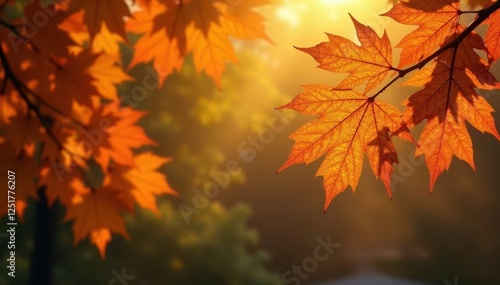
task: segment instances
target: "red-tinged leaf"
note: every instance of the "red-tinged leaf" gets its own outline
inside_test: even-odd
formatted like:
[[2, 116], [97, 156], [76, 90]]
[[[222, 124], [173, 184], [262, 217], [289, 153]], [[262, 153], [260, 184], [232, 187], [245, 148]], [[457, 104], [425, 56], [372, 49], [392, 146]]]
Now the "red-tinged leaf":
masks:
[[[4, 94], [0, 94], [0, 127], [4, 127], [4, 125], [10, 123], [13, 118], [20, 114], [26, 114], [27, 110], [27, 107], [25, 103], [19, 96], [16, 92], [13, 91], [9, 92], [5, 92]], [[0, 78], [2, 78], [2, 75], [0, 70]]]
[[[48, 90], [49, 82], [47, 79], [53, 72], [53, 67], [47, 60], [48, 54], [37, 51], [35, 47], [28, 41], [21, 36], [18, 36], [11, 32], [9, 33], [7, 29], [0, 29], [0, 38], [1, 46], [6, 56], [9, 66], [19, 81], [27, 87], [34, 89], [36, 88], [41, 89]], [[10, 80], [2, 81], [5, 85], [5, 94], [14, 93], [18, 94], [18, 91]], [[45, 74], [44, 79], [40, 78], [40, 74]]]
[[393, 69], [391, 65], [392, 61], [392, 48], [388, 37], [386, 33], [380, 38], [373, 29], [360, 23], [352, 17], [361, 46], [359, 46], [347, 39], [336, 35], [327, 34], [330, 42], [324, 42], [310, 48], [300, 48], [298, 49], [311, 55], [319, 64], [320, 68], [333, 72], [350, 73], [336, 88], [341, 89], [349, 89], [358, 86], [367, 82], [364, 93], [366, 93], [372, 90], [384, 80], [388, 74]]
[[[22, 150], [18, 153], [6, 142], [0, 139], [0, 171], [4, 174], [0, 176], [0, 181], [5, 189], [3, 195], [0, 195], [0, 216], [5, 216], [8, 212], [8, 208], [12, 211], [13, 207], [7, 204], [15, 203], [15, 210], [16, 214], [22, 221], [24, 218], [24, 214], [28, 201], [28, 197], [37, 198], [35, 184], [35, 180], [34, 180], [38, 173], [38, 167], [34, 158], [35, 148], [34, 144]], [[14, 177], [14, 179], [9, 179], [9, 176]], [[11, 199], [7, 199], [10, 195]]]
[[295, 142], [288, 159], [278, 171], [282, 170], [292, 165], [302, 163], [309, 164], [325, 154], [327, 155], [316, 175], [324, 177], [324, 187], [326, 192], [325, 211], [333, 198], [350, 186], [354, 192], [360, 177], [364, 154], [367, 154], [373, 171], [385, 184], [389, 197], [393, 196], [390, 186], [390, 177], [393, 170], [393, 164], [398, 162], [396, 151], [391, 140], [391, 135], [395, 134], [406, 139], [413, 140], [401, 118], [400, 112], [391, 105], [366, 96], [355, 91], [336, 90], [329, 86], [317, 85], [307, 85], [304, 93], [299, 95], [291, 102], [281, 107], [298, 111], [305, 114], [319, 115], [318, 119], [300, 128], [290, 136]]
[[45, 88], [41, 87], [34, 90], [41, 94], [44, 100], [48, 102], [54, 108], [70, 116], [73, 116], [74, 103], [90, 107], [92, 103], [93, 98], [100, 97], [110, 100], [118, 100], [116, 85], [129, 80], [133, 79], [125, 73], [119, 66], [119, 57], [115, 55], [99, 54], [95, 54], [88, 50], [84, 50], [75, 55], [72, 55], [67, 58], [60, 58], [54, 64], [53, 73], [49, 78], [50, 85]]
[[71, 113], [73, 102], [89, 106], [92, 104], [91, 97], [98, 95], [98, 89], [92, 84], [88, 84], [93, 82], [94, 78], [90, 73], [90, 69], [98, 57], [98, 55], [85, 51], [78, 55], [62, 59], [57, 63], [51, 82], [50, 90], [41, 91], [44, 99], [57, 109], [69, 115]]
[[42, 127], [38, 119], [34, 117], [30, 114], [24, 114], [20, 113], [16, 115], [18, 116], [10, 117], [9, 123], [4, 126], [4, 134], [8, 139], [9, 143], [14, 147], [16, 154], [20, 152], [24, 148], [32, 146], [35, 142], [41, 139], [44, 132]]
[[122, 192], [128, 208], [132, 209], [135, 203], [144, 208], [150, 210], [157, 215], [160, 215], [156, 205], [156, 197], [163, 194], [178, 195], [168, 184], [165, 176], [157, 170], [162, 165], [170, 161], [170, 159], [158, 156], [152, 153], [148, 152], [137, 155], [134, 159], [134, 167], [119, 165], [113, 166], [106, 177], [104, 183], [106, 187]]
[[59, 28], [59, 25], [69, 16], [67, 12], [56, 9], [55, 4], [45, 5], [37, 1], [33, 1], [25, 7], [24, 16], [27, 19], [32, 19], [32, 21], [27, 20], [23, 22], [25, 25], [22, 29], [23, 34], [36, 48], [38, 52], [59, 56], [63, 56], [67, 55], [69, 50], [68, 47], [75, 44], [67, 32]]
[[107, 243], [111, 240], [111, 232], [120, 234], [128, 238], [123, 219], [121, 213], [127, 210], [118, 192], [110, 189], [101, 188], [91, 191], [88, 189], [80, 189], [79, 195], [75, 196], [68, 207], [66, 212], [65, 221], [74, 220], [73, 224], [74, 242], [75, 245], [89, 235], [90, 241], [98, 247], [101, 257], [105, 259], [105, 251]]
[[106, 25], [107, 29], [112, 33], [118, 34], [120, 36], [124, 39], [126, 38], [125, 30], [124, 26], [125, 18], [131, 16], [127, 3], [123, 0], [74, 0], [70, 2], [70, 10], [75, 11], [84, 10], [84, 22], [87, 27], [91, 40], [100, 32], [103, 25]]
[[[414, 94], [406, 100], [404, 104], [407, 108], [404, 113], [404, 120], [411, 127], [423, 121], [428, 120], [419, 140], [420, 147], [415, 155], [425, 154], [426, 160], [431, 176], [429, 192], [431, 192], [438, 176], [445, 170], [449, 168], [453, 154], [468, 163], [474, 168], [472, 143], [464, 122], [467, 121], [478, 130], [489, 133], [500, 139], [492, 114], [493, 108], [473, 89], [484, 84], [471, 79], [470, 74], [465, 68], [471, 65], [472, 55], [471, 46], [466, 44], [470, 39], [465, 39], [463, 43], [457, 49], [448, 51], [439, 56], [438, 60], [413, 76], [406, 84], [413, 85], [425, 84], [423, 89]], [[489, 78], [484, 71], [482, 77]]]

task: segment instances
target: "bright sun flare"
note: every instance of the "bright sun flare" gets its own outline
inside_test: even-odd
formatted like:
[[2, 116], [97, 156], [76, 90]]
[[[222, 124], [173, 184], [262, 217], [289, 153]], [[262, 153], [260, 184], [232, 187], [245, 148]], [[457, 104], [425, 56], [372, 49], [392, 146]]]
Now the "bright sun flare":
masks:
[[295, 36], [308, 37], [311, 29], [317, 29], [317, 27], [322, 27], [321, 31], [331, 33], [335, 33], [348, 38], [355, 42], [358, 41], [355, 32], [348, 15], [349, 13], [362, 23], [371, 27], [380, 35], [384, 32], [392, 21], [387, 17], [382, 17], [379, 15], [388, 11], [391, 6], [389, 1], [351, 0], [311, 0], [307, 1], [299, 0], [281, 0], [274, 10], [275, 18], [280, 22], [285, 24]]
[[[338, 17], [338, 12], [341, 5], [346, 7], [351, 6], [351, 11], [357, 7], [353, 4], [359, 4], [359, 0], [312, 0], [308, 1], [284, 0], [276, 11], [277, 18], [289, 24], [290, 26], [295, 27], [301, 24], [301, 22], [310, 17], [323, 17], [330, 20], [336, 20]], [[342, 10], [345, 10], [343, 6]]]

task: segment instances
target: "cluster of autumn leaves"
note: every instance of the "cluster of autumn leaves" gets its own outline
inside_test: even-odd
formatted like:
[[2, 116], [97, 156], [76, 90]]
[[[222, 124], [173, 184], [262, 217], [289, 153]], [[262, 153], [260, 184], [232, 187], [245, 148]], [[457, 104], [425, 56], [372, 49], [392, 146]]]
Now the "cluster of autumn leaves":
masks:
[[[247, 39], [268, 39], [264, 32], [263, 18], [251, 9], [268, 2], [264, 0], [233, 1], [213, 0], [94, 0], [24, 1], [2, 0], [0, 4], [0, 141], [0, 172], [15, 171], [18, 177], [15, 196], [17, 215], [22, 219], [30, 197], [37, 200], [37, 189], [43, 189], [51, 206], [56, 200], [66, 208], [66, 220], [73, 220], [74, 243], [88, 237], [97, 246], [102, 257], [113, 232], [127, 236], [122, 213], [133, 212], [136, 205], [157, 213], [156, 197], [163, 194], [176, 194], [158, 169], [170, 160], [148, 151], [139, 152], [141, 148], [155, 144], [137, 123], [144, 113], [127, 106], [117, 93], [117, 85], [134, 79], [127, 75], [127, 69], [139, 64], [152, 62], [157, 74], [150, 79], [161, 85], [169, 74], [180, 68], [186, 55], [192, 54], [197, 71], [207, 73], [218, 84], [227, 61], [238, 61], [228, 37]], [[119, 45], [129, 45], [128, 34], [139, 34], [139, 39], [135, 45], [131, 65], [123, 67]], [[7, 213], [6, 195], [0, 196], [0, 216]], [[101, 172], [105, 179], [100, 181], [89, 174]]]
[[[267, 4], [268, 0], [135, 0], [60, 0], [47, 4], [37, 1], [0, 0], [0, 172], [17, 172], [16, 203], [18, 217], [23, 217], [29, 197], [37, 198], [37, 189], [43, 189], [51, 206], [56, 200], [66, 207], [66, 220], [73, 220], [74, 243], [88, 237], [98, 247], [102, 257], [113, 232], [127, 236], [122, 213], [133, 211], [136, 205], [157, 213], [156, 197], [163, 194], [175, 194], [158, 168], [170, 160], [140, 148], [155, 144], [137, 123], [144, 114], [126, 105], [117, 93], [116, 85], [133, 80], [125, 70], [139, 64], [152, 63], [156, 73], [153, 79], [161, 86], [168, 75], [181, 68], [185, 55], [192, 54], [196, 70], [210, 75], [218, 86], [227, 61], [238, 61], [229, 38], [270, 40], [264, 32], [263, 17], [252, 9]], [[493, 109], [477, 90], [497, 90], [500, 85], [489, 70], [500, 55], [500, 3], [492, 0], [476, 13], [476, 18], [467, 28], [459, 22], [462, 13], [458, 0], [402, 0], [384, 15], [402, 24], [418, 26], [395, 46], [402, 49], [399, 64], [393, 66], [393, 47], [386, 33], [381, 36], [352, 17], [360, 45], [340, 36], [328, 34], [328, 40], [313, 47], [300, 49], [313, 57], [324, 70], [348, 74], [337, 86], [307, 85], [304, 92], [282, 107], [317, 116], [315, 120], [300, 128], [291, 135], [295, 142], [288, 159], [280, 170], [294, 164], [311, 162], [327, 154], [317, 174], [323, 176], [326, 195], [325, 209], [334, 197], [350, 186], [355, 189], [360, 177], [365, 152], [376, 176], [382, 180], [391, 196], [391, 174], [398, 159], [393, 140], [394, 135], [412, 142], [417, 146], [416, 155], [424, 154], [430, 173], [430, 191], [441, 172], [449, 168], [453, 155], [466, 161], [474, 168], [472, 143], [465, 122], [500, 139], [492, 115]], [[396, 107], [376, 99], [388, 87], [405, 76], [410, 77], [402, 84], [423, 88], [404, 101], [405, 110], [401, 113]], [[129, 45], [129, 34], [138, 34], [131, 63], [124, 68], [120, 52], [120, 45]], [[425, 121], [425, 126], [416, 143], [409, 129]], [[1, 195], [0, 215], [7, 213], [5, 197]], [[484, 37], [474, 31], [480, 25], [488, 25]], [[103, 173], [104, 181], [97, 181], [88, 173]], [[488, 58], [482, 58], [476, 51], [484, 52]], [[390, 75], [390, 83], [382, 85]]]
[[[459, 0], [411, 0], [401, 1], [383, 16], [390, 17], [401, 24], [418, 26], [415, 30], [406, 35], [395, 47], [402, 49], [399, 64], [393, 65], [393, 48], [386, 33], [380, 38], [371, 28], [353, 20], [360, 46], [343, 37], [328, 34], [328, 40], [313, 47], [300, 49], [313, 57], [324, 70], [350, 74], [336, 86], [314, 85], [305, 86], [305, 91], [283, 107], [319, 117], [315, 120], [301, 127], [290, 136], [295, 142], [288, 159], [280, 170], [294, 164], [309, 163], [327, 154], [316, 175], [324, 176], [324, 186], [326, 193], [325, 210], [334, 197], [350, 186], [355, 189], [360, 177], [365, 152], [374, 174], [383, 181], [391, 198], [391, 181], [393, 164], [397, 162], [397, 154], [392, 139], [394, 135], [416, 144], [416, 155], [425, 155], [425, 160], [430, 173], [430, 190], [431, 192], [438, 176], [448, 169], [454, 156], [464, 160], [475, 169], [473, 157], [473, 145], [465, 123], [467, 122], [480, 131], [489, 133], [500, 140], [492, 114], [493, 108], [476, 90], [497, 90], [500, 85], [490, 71], [491, 66], [500, 57], [500, 2], [490, 1], [482, 10], [466, 12], [476, 14], [475, 20], [466, 27], [460, 23], [461, 12]], [[407, 80], [402, 85], [424, 87], [403, 101], [405, 109], [402, 113], [393, 106], [375, 99], [399, 79], [407, 76]], [[409, 129], [425, 121], [425, 125], [417, 143], [413, 139]], [[487, 29], [483, 37], [474, 30], [480, 25], [486, 25]], [[385, 85], [381, 84], [390, 74], [393, 78]], [[482, 58], [477, 51], [484, 52], [488, 58]], [[360, 86], [365, 88], [362, 92], [357, 91]]]

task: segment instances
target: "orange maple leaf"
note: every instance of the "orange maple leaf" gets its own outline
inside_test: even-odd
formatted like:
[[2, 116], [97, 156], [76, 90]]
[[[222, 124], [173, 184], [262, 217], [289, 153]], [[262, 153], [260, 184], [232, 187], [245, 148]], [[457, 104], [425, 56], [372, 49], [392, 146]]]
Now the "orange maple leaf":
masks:
[[144, 34], [136, 43], [134, 55], [130, 68], [139, 63], [145, 63], [154, 60], [153, 65], [159, 76], [161, 85], [165, 78], [175, 70], [179, 70], [182, 65], [184, 57], [189, 53], [193, 53], [196, 69], [200, 71], [204, 71], [215, 80], [216, 84], [220, 86], [220, 77], [225, 67], [226, 61], [237, 62], [237, 58], [228, 36], [232, 36], [243, 39], [253, 39], [260, 38], [269, 40], [264, 31], [263, 18], [251, 10], [256, 7], [268, 3], [268, 1], [258, 0], [249, 0], [242, 4], [236, 5], [226, 1], [216, 0], [192, 0], [188, 1], [162, 0], [148, 2], [148, 7], [133, 14], [133, 18], [127, 21], [127, 31]]
[[[59, 27], [70, 34], [68, 35], [79, 45], [77, 46], [70, 47], [70, 50], [77, 53], [80, 52], [82, 46], [85, 46], [90, 40], [90, 36], [84, 25], [84, 21], [83, 10], [79, 12], [71, 14]], [[120, 35], [111, 32], [106, 25], [102, 25], [101, 31], [97, 34], [95, 36], [91, 42], [91, 48], [94, 53], [102, 53], [119, 56], [120, 54], [120, 44], [125, 41]]]
[[[265, 32], [264, 22], [265, 18], [261, 15], [253, 11], [254, 8], [272, 3], [271, 1], [265, 0], [254, 0], [252, 1], [245, 1], [233, 2], [233, 5], [226, 5], [216, 4], [220, 13], [224, 15], [219, 19], [221, 27], [231, 36], [247, 40], [264, 39], [272, 43], [272, 41]], [[231, 2], [225, 2], [231, 4]]]
[[485, 35], [485, 44], [487, 48], [488, 54], [488, 58], [491, 63], [500, 57], [500, 24], [499, 26], [500, 20], [500, 10], [498, 10], [490, 16], [484, 23], [490, 24], [488, 28]]
[[223, 28], [214, 25], [206, 34], [192, 26], [185, 31], [189, 36], [190, 40], [188, 44], [188, 49], [193, 51], [193, 55], [195, 66], [197, 67], [198, 71], [203, 70], [215, 80], [216, 84], [220, 87], [221, 77], [222, 73], [225, 68], [225, 62], [228, 60], [233, 62], [237, 62], [237, 56]]
[[118, 233], [128, 238], [128, 235], [125, 229], [124, 221], [121, 213], [127, 210], [118, 192], [107, 188], [102, 188], [91, 190], [85, 188], [83, 189], [78, 189], [79, 193], [72, 198], [71, 205], [68, 206], [66, 215], [64, 221], [74, 220], [73, 226], [74, 240], [74, 245], [89, 235], [92, 243], [98, 247], [101, 257], [105, 259], [105, 249], [107, 244], [111, 239], [111, 232]]
[[145, 134], [144, 129], [136, 124], [139, 119], [144, 116], [144, 112], [137, 111], [127, 107], [119, 108], [120, 101], [97, 107], [93, 112], [85, 131], [79, 138], [91, 146], [91, 152], [96, 162], [102, 167], [103, 171], [107, 171], [110, 159], [119, 164], [133, 166], [134, 164], [134, 155], [132, 150], [146, 145], [153, 145], [157, 144]]
[[500, 140], [500, 136], [497, 132], [494, 119], [491, 114], [494, 110], [484, 98], [473, 89], [478, 87], [485, 88], [498, 85], [495, 78], [488, 70], [488, 66], [477, 54], [474, 50], [483, 47], [482, 40], [478, 35], [473, 33], [464, 39], [456, 49], [449, 50], [440, 55], [437, 60], [417, 73], [407, 81], [405, 85], [418, 86], [425, 85], [422, 90], [409, 97], [404, 103], [407, 108], [404, 113], [404, 120], [411, 127], [427, 119], [428, 120], [419, 140], [419, 147], [415, 155], [425, 154], [426, 163], [431, 175], [429, 191], [431, 192], [439, 175], [450, 166], [453, 154], [468, 163], [475, 169], [472, 142], [465, 125], [465, 120], [482, 132], [488, 132]]
[[392, 48], [388, 37], [386, 33], [380, 38], [373, 29], [368, 26], [363, 25], [351, 16], [351, 18], [355, 26], [358, 38], [362, 46], [359, 46], [347, 39], [336, 35], [327, 34], [330, 42], [324, 42], [310, 48], [300, 48], [298, 49], [311, 55], [320, 64], [319, 67], [328, 71], [351, 73], [335, 88], [342, 89], [349, 89], [358, 86], [367, 82], [365, 89], [365, 93], [372, 90], [383, 81], [390, 71], [395, 69], [391, 66], [392, 60]]
[[53, 137], [49, 136], [45, 136], [41, 141], [43, 144], [43, 150], [41, 155], [42, 161], [47, 161], [51, 166], [56, 165], [62, 168], [68, 168], [77, 166], [85, 168], [87, 167], [87, 160], [91, 158], [91, 153], [86, 141], [88, 138], [84, 141], [82, 141], [82, 133], [80, 128], [70, 123], [62, 121], [56, 121], [52, 127], [51, 132], [58, 142], [55, 142]]
[[134, 80], [130, 76], [125, 73], [122, 68], [119, 64], [121, 58], [116, 54], [99, 54], [98, 56], [92, 64], [88, 69], [88, 72], [94, 79], [92, 83], [97, 89], [97, 94], [102, 97], [113, 101], [119, 99], [116, 90], [116, 86], [124, 82]]
[[290, 137], [296, 141], [287, 160], [278, 172], [293, 164], [304, 163], [309, 164], [326, 153], [326, 157], [316, 175], [324, 177], [324, 187], [326, 192], [325, 211], [333, 198], [350, 185], [354, 191], [360, 178], [364, 154], [366, 153], [373, 171], [377, 178], [381, 179], [386, 187], [388, 195], [392, 197], [390, 179], [393, 169], [393, 164], [398, 162], [397, 154], [390, 136], [394, 134], [408, 140], [413, 140], [402, 120], [399, 110], [387, 103], [378, 101], [352, 90], [337, 90], [329, 86], [319, 85], [307, 85], [304, 93], [299, 95], [291, 102], [281, 107], [295, 110], [305, 114], [319, 115], [319, 118], [295, 131]]
[[[477, 93], [476, 89], [494, 90], [500, 88], [500, 84], [490, 72], [491, 63], [497, 56], [497, 28], [490, 25], [487, 45], [474, 30], [493, 13], [489, 23], [494, 23], [500, 6], [497, 2], [479, 12], [475, 20], [467, 28], [458, 23], [461, 13], [458, 0], [425, 1], [421, 0], [401, 1], [385, 14], [404, 24], [420, 26], [402, 39], [398, 46], [402, 48], [400, 66], [412, 65], [404, 69], [392, 68], [391, 63], [392, 48], [386, 35], [381, 38], [372, 30], [353, 19], [361, 47], [340, 36], [329, 35], [330, 41], [307, 49], [299, 49], [311, 55], [320, 63], [319, 67], [330, 71], [351, 73], [335, 88], [320, 86], [306, 86], [306, 91], [284, 107], [293, 109], [306, 114], [320, 115], [318, 119], [300, 128], [291, 135], [295, 142], [288, 159], [280, 170], [297, 163], [309, 163], [328, 153], [317, 174], [324, 177], [324, 187], [327, 193], [325, 209], [333, 197], [349, 186], [355, 188], [359, 180], [364, 153], [366, 152], [374, 172], [385, 184], [390, 197], [390, 178], [393, 163], [398, 160], [391, 138], [393, 134], [413, 142], [407, 127], [413, 127], [427, 119], [426, 125], [420, 137], [416, 156], [424, 154], [430, 173], [430, 192], [439, 175], [450, 166], [453, 154], [464, 160], [474, 168], [472, 141], [465, 125], [466, 121], [482, 132], [487, 132], [500, 139], [492, 114], [493, 109], [484, 98]], [[420, 68], [405, 84], [424, 88], [411, 96], [404, 102], [406, 109], [402, 115], [392, 106], [374, 99], [399, 79]], [[398, 75], [371, 97], [359, 94], [351, 89], [367, 82], [365, 93], [372, 90], [384, 80], [391, 69]], [[490, 63], [482, 58], [476, 51], [488, 52]]]
[[119, 66], [120, 59], [117, 55], [101, 54], [95, 53], [88, 49], [84, 50], [80, 48], [78, 53], [52, 60], [50, 64], [44, 65], [45, 69], [41, 72], [46, 72], [49, 79], [42, 82], [38, 82], [33, 89], [49, 106], [69, 116], [73, 116], [75, 106], [74, 103], [85, 106], [92, 106], [92, 102], [93, 98], [99, 97], [111, 100], [118, 100], [116, 85], [132, 79]]
[[129, 17], [131, 16], [129, 8], [127, 4], [124, 0], [74, 0], [70, 2], [69, 11], [77, 11], [84, 10], [84, 22], [87, 27], [91, 41], [93, 40], [96, 35], [100, 32], [104, 24], [111, 33], [117, 34], [124, 39], [126, 38], [124, 23], [125, 23], [125, 17]]
[[[98, 53], [101, 52], [107, 54], [119, 56], [121, 51], [120, 50], [120, 44], [124, 42], [124, 41], [120, 36], [109, 31], [109, 30], [104, 24], [100, 33], [96, 35], [92, 44], [92, 50]], [[123, 73], [122, 69], [119, 70]]]
[[[159, 77], [160, 83], [164, 82], [165, 78], [175, 70], [180, 70], [183, 63], [185, 52], [180, 50], [177, 37], [174, 36], [179, 33], [182, 38], [185, 38], [185, 35], [179, 31], [179, 26], [172, 24], [172, 28], [168, 30], [170, 36], [166, 35], [167, 31], [163, 29], [157, 30], [153, 30], [154, 20], [166, 11], [166, 7], [156, 1], [151, 1], [152, 9], [144, 9], [134, 13], [134, 17], [127, 22], [127, 31], [136, 33], [144, 34], [137, 42], [134, 47], [134, 54], [130, 66], [130, 68], [140, 63], [145, 63], [153, 61], [153, 67], [157, 72]], [[164, 16], [168, 22], [168, 15]], [[169, 21], [176, 21], [174, 17]]]
[[103, 185], [111, 189], [114, 189], [123, 193], [124, 201], [131, 210], [135, 203], [144, 208], [150, 210], [157, 215], [159, 214], [156, 203], [156, 196], [164, 194], [171, 194], [176, 195], [176, 193], [168, 184], [163, 173], [156, 171], [160, 166], [170, 161], [170, 159], [161, 157], [149, 152], [138, 154], [134, 158], [135, 166], [117, 165], [112, 166], [104, 181]]
[[399, 67], [402, 67], [414, 64], [430, 55], [441, 46], [451, 33], [453, 33], [458, 24], [460, 13], [460, 5], [459, 0], [441, 0], [431, 1], [409, 0], [402, 0], [389, 11], [382, 16], [388, 16], [400, 23], [408, 25], [418, 25], [418, 28], [404, 37], [397, 46], [403, 49], [400, 58]]
[[57, 199], [60, 203], [65, 206], [70, 206], [77, 193], [80, 193], [86, 189], [85, 183], [83, 182], [80, 174], [77, 169], [57, 163], [45, 163], [40, 170], [40, 178], [38, 182], [38, 186], [45, 186], [46, 188], [45, 194], [48, 200], [49, 206], [52, 206]]

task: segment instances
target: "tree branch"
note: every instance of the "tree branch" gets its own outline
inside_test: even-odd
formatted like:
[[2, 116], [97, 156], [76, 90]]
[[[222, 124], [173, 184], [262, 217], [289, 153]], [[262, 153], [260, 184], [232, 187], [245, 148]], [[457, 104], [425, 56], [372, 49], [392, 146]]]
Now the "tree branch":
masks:
[[[67, 149], [59, 140], [45, 120], [43, 115], [40, 110], [29, 98], [27, 94], [24, 89], [31, 90], [22, 83], [15, 75], [10, 65], [7, 60], [7, 58], [3, 49], [0, 44], [0, 58], [1, 64], [5, 71], [5, 76], [4, 80], [6, 83], [7, 80], [11, 81], [23, 100], [27, 105], [28, 109], [34, 112], [40, 123], [49, 137], [50, 137], [60, 151], [67, 152], [70, 156], [74, 157], [78, 157], [81, 159], [85, 159], [85, 158]], [[78, 170], [81, 172], [82, 176], [87, 183], [93, 192], [94, 190], [92, 184], [81, 167], [77, 166]]]
[[26, 86], [25, 84], [21, 83], [23, 88], [37, 100], [37, 102], [43, 105], [55, 113], [69, 120], [69, 121], [83, 129], [87, 130], [85, 125], [82, 123], [76, 120], [69, 115], [58, 109], [44, 99]]
[[[74, 119], [70, 116], [56, 108], [46, 101], [40, 96], [30, 89], [22, 82], [18, 81], [17, 84], [21, 87], [28, 93], [35, 97], [38, 102], [44, 105], [49, 109], [58, 114], [64, 117], [76, 125], [84, 129], [86, 128], [82, 123]], [[39, 49], [25, 37], [17, 30], [17, 27], [7, 22], [0, 18], [0, 26], [4, 26], [15, 34], [15, 35], [20, 37], [32, 46], [35, 50]], [[55, 68], [61, 69], [61, 66], [51, 58], [47, 61], [57, 67]]]
[[405, 69], [397, 70], [399, 74], [392, 80], [371, 97], [371, 98], [375, 98], [381, 94], [389, 87], [395, 82], [399, 79], [405, 77], [409, 73], [417, 69], [421, 69], [428, 63], [444, 52], [451, 48], [458, 48], [458, 45], [473, 31], [482, 23], [492, 14], [500, 8], [500, 1], [496, 1], [491, 5], [477, 12], [478, 16], [474, 21], [455, 38], [418, 63], [412, 66]]

